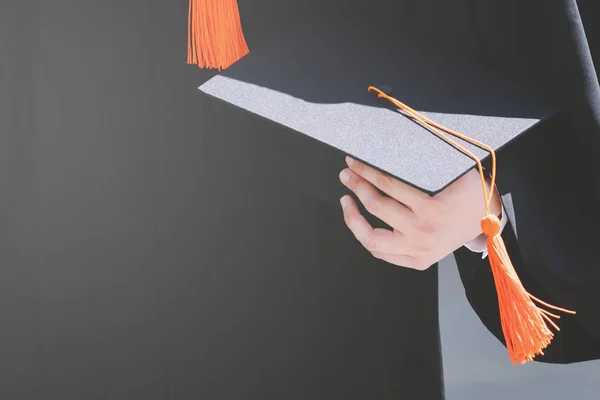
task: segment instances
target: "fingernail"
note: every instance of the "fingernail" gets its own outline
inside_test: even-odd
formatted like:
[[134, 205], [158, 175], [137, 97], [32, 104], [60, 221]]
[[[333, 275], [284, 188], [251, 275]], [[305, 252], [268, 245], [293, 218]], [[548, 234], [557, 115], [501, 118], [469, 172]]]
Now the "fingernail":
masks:
[[352, 166], [354, 164], [354, 160], [348, 156], [346, 156], [346, 161], [349, 166]]
[[347, 183], [350, 179], [350, 175], [347, 170], [343, 170], [340, 174], [339, 176], [341, 181], [344, 183]]
[[343, 210], [345, 210], [348, 204], [348, 200], [347, 200], [346, 196], [345, 196], [340, 199], [340, 202]]

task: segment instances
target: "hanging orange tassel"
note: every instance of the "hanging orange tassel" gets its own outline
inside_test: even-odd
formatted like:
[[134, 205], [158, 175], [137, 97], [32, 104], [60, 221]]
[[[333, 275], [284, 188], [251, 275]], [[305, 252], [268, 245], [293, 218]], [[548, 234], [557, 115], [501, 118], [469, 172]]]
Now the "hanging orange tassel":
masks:
[[535, 301], [549, 308], [566, 313], [575, 314], [574, 312], [556, 307], [543, 302], [527, 292], [520, 281], [509, 257], [503, 239], [499, 233], [501, 224], [498, 218], [492, 214], [484, 218], [481, 223], [482, 229], [487, 238], [488, 255], [497, 290], [500, 315], [502, 327], [509, 355], [513, 364], [531, 361], [538, 354], [543, 354], [543, 350], [549, 345], [554, 335], [545, 322], [549, 322], [558, 332], [559, 328], [549, 317], [560, 318], [558, 316], [536, 306]]
[[[485, 216], [481, 222], [482, 231], [486, 236], [488, 257], [496, 286], [501, 324], [509, 356], [513, 364], [531, 361], [538, 355], [543, 354], [543, 350], [549, 345], [554, 335], [545, 323], [548, 323], [558, 332], [559, 328], [550, 318], [561, 318], [537, 306], [535, 302], [548, 308], [570, 314], [575, 314], [575, 312], [556, 307], [546, 303], [529, 294], [525, 289], [515, 271], [500, 233], [501, 227], [500, 219], [490, 212], [490, 205], [493, 199], [496, 176], [496, 159], [494, 150], [485, 144], [442, 126], [431, 120], [394, 98], [389, 96], [382, 91], [372, 86], [368, 90], [377, 92], [379, 98], [383, 98], [389, 101], [418, 123], [448, 143], [474, 160], [478, 168], [485, 200]], [[492, 160], [491, 182], [489, 193], [486, 187], [486, 182], [481, 161], [469, 150], [444, 135], [441, 131], [464, 140], [489, 152]]]
[[216, 69], [220, 70], [225, 69], [246, 55], [249, 51], [242, 29], [237, 0], [190, 0], [188, 18], [188, 54], [187, 63], [197, 65], [202, 68]]

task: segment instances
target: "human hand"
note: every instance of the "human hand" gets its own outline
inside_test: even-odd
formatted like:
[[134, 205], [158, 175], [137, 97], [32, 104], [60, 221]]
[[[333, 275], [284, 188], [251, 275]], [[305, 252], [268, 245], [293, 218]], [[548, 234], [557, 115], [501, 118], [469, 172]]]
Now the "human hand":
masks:
[[[344, 185], [354, 192], [367, 211], [394, 229], [392, 230], [373, 228], [361, 214], [354, 199], [348, 195], [342, 197], [341, 201], [346, 224], [360, 243], [377, 258], [396, 265], [421, 270], [426, 269], [481, 234], [481, 219], [485, 216], [484, 199], [479, 173], [476, 169], [469, 172], [436, 196], [432, 197], [394, 178], [360, 162], [346, 157], [347, 168], [340, 173], [340, 179]], [[489, 210], [496, 215], [501, 214], [501, 202], [498, 193], [494, 189], [494, 197]], [[381, 194], [377, 189], [385, 193], [388, 197]]]

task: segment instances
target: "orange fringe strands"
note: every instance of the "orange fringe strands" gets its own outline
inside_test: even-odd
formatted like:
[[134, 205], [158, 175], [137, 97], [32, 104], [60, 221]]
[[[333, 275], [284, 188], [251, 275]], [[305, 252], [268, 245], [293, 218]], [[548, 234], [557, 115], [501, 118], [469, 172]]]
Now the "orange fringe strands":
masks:
[[201, 68], [206, 68], [222, 70], [227, 68], [246, 55], [249, 51], [242, 29], [237, 0], [190, 0], [189, 4], [188, 25], [188, 52], [187, 63], [197, 65]]

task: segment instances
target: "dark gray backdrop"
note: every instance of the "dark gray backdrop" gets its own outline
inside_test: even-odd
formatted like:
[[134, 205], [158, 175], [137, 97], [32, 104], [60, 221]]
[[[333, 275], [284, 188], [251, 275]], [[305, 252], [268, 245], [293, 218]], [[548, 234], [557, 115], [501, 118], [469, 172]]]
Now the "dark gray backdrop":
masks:
[[[0, 397], [14, 399], [168, 399], [170, 378], [180, 391], [193, 393], [194, 380], [187, 377], [200, 373], [194, 361], [173, 364], [172, 377], [167, 376], [168, 357], [181, 357], [176, 345], [200, 336], [201, 320], [185, 318], [193, 309], [170, 310], [159, 289], [160, 280], [174, 280], [164, 287], [178, 290], [164, 296], [188, 296], [187, 301], [176, 301], [177, 305], [202, 304], [203, 281], [190, 287], [199, 261], [207, 262], [203, 246], [210, 246], [203, 221], [208, 203], [203, 200], [203, 163], [198, 94], [194, 91], [204, 72], [185, 65], [186, 2], [154, 1], [3, 1], [0, 7], [0, 138], [0, 218]], [[184, 337], [168, 337], [176, 348], [165, 351], [166, 326]], [[201, 359], [200, 346], [188, 348], [187, 360]]]

